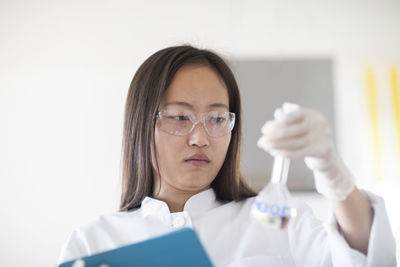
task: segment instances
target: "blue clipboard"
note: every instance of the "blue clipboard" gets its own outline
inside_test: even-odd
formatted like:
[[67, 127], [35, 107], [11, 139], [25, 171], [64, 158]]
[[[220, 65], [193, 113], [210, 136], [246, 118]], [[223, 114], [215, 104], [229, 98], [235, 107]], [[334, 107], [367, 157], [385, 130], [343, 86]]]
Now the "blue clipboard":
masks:
[[[184, 228], [158, 237], [157, 237], [133, 244], [82, 258], [85, 262], [85, 267], [96, 267], [102, 264], [106, 264], [112, 267], [131, 267], [138, 266], [142, 267], [169, 266], [190, 266], [194, 267], [198, 266], [207, 267], [213, 265], [194, 230], [188, 228]], [[71, 267], [75, 260], [60, 264], [59, 267]]]

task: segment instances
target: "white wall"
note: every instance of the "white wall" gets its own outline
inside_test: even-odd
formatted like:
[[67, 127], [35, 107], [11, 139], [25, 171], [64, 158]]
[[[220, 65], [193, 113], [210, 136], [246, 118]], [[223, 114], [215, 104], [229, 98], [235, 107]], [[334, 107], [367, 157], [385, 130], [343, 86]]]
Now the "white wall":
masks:
[[[339, 148], [350, 167], [359, 179], [368, 180], [368, 166], [374, 160], [362, 155], [368, 140], [354, 142], [354, 138], [366, 131], [368, 122], [365, 117], [362, 90], [353, 77], [348, 77], [352, 70], [357, 76], [357, 69], [368, 61], [386, 64], [390, 61], [400, 63], [400, 1], [393, 1], [203, 1], [23, 1], [1, 0], [0, 6], [0, 261], [1, 266], [54, 266], [63, 243], [72, 229], [98, 215], [116, 210], [118, 206], [120, 150], [123, 108], [126, 93], [133, 74], [142, 61], [155, 51], [166, 46], [188, 42], [192, 44], [217, 50], [227, 57], [332, 56], [337, 60], [337, 95]], [[348, 132], [349, 118], [357, 124]]]

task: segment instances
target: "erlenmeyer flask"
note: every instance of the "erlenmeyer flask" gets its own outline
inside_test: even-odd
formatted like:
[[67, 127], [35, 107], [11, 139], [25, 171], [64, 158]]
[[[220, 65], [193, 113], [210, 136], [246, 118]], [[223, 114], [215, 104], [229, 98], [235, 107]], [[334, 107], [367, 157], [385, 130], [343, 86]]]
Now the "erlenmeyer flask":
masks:
[[251, 216], [258, 221], [270, 228], [281, 229], [285, 227], [291, 217], [296, 216], [297, 211], [293, 203], [292, 198], [286, 184], [290, 161], [289, 159], [277, 156], [274, 161], [271, 179], [267, 186], [260, 191], [253, 203], [251, 209]]

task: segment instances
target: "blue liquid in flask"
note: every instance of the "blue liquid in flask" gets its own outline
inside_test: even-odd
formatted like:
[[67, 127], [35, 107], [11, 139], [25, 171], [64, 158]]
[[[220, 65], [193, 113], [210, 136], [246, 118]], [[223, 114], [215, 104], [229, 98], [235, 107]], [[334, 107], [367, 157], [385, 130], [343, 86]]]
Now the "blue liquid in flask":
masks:
[[258, 221], [269, 228], [278, 229], [283, 229], [287, 224], [291, 218], [297, 215], [297, 211], [295, 207], [289, 191], [286, 185], [290, 161], [289, 159], [283, 157], [277, 156], [274, 161], [271, 180], [259, 193], [256, 197], [251, 208], [251, 216]]

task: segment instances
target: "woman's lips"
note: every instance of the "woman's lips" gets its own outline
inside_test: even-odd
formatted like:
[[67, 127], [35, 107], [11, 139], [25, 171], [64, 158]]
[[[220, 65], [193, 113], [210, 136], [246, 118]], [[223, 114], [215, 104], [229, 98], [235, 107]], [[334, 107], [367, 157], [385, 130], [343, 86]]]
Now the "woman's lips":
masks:
[[202, 167], [207, 165], [211, 162], [210, 161], [206, 154], [201, 153], [197, 153], [193, 155], [184, 161], [194, 166], [198, 167]]
[[199, 167], [205, 166], [209, 164], [210, 162], [206, 160], [193, 159], [190, 159], [186, 160], [186, 162], [194, 166]]

